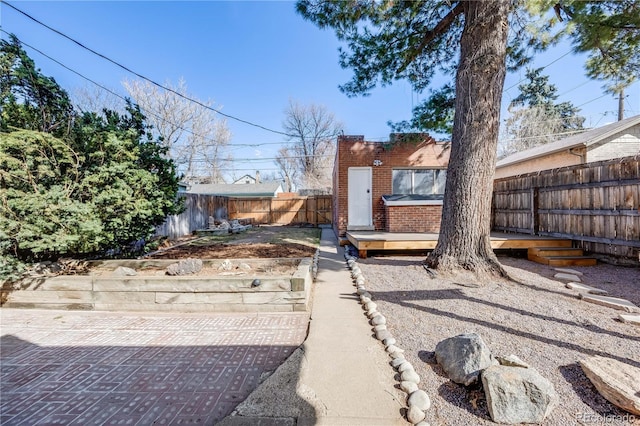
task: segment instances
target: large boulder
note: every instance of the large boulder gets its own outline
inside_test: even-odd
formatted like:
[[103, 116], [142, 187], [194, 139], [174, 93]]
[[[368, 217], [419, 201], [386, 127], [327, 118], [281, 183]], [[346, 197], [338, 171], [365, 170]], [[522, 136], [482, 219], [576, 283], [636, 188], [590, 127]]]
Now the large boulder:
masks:
[[493, 421], [499, 423], [511, 424], [528, 423], [541, 423], [558, 404], [559, 398], [552, 384], [534, 369], [498, 365], [489, 367], [482, 372], [482, 382], [489, 412]]
[[635, 415], [640, 415], [640, 368], [612, 359], [599, 356], [592, 356], [579, 362], [585, 374], [594, 385], [600, 394], [609, 401], [620, 408]]
[[492, 355], [489, 349], [478, 334], [474, 333], [468, 333], [446, 339], [438, 343], [435, 350], [436, 360], [442, 367], [447, 375], [452, 381], [467, 386], [477, 382], [481, 371], [490, 366], [498, 364]]
[[187, 259], [183, 259], [176, 263], [169, 265], [166, 269], [166, 275], [179, 276], [186, 275], [195, 274], [201, 271], [203, 266], [202, 260], [198, 259], [189, 258]]

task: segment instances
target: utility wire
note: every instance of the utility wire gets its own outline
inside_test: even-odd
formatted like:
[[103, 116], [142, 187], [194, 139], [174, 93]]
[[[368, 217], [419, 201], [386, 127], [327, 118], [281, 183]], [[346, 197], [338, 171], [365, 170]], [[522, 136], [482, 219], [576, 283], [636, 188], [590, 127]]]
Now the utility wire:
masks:
[[[542, 70], [557, 62], [561, 59], [573, 52], [570, 49], [569, 51], [559, 57], [546, 65], [540, 68]], [[511, 86], [504, 90], [507, 91], [519, 85], [522, 82], [526, 80], [526, 76]]]
[[[20, 43], [35, 51], [73, 73], [92, 83], [116, 97], [122, 100], [126, 101], [127, 99], [119, 94], [72, 69], [61, 62], [43, 52], [37, 48], [24, 42], [16, 37]], [[188, 129], [181, 127], [170, 122], [151, 111], [141, 107], [144, 110], [149, 114], [165, 122], [175, 126], [180, 129], [196, 136], [204, 137], [205, 136], [198, 135]], [[268, 157], [263, 158], [247, 158], [245, 159], [233, 158], [232, 161], [237, 162], [249, 162], [272, 161], [278, 158], [275, 157]], [[287, 156], [286, 159], [299, 159], [313, 157], [332, 157], [334, 154], [318, 154], [316, 155]], [[272, 142], [261, 144], [235, 144], [231, 147], [258, 147], [263, 145], [281, 144], [285, 142]], [[0, 32], [10, 35], [8, 32], [1, 28], [0, 27]], [[197, 159], [196, 162], [208, 162], [204, 159]]]
[[266, 127], [222, 112], [197, 100], [184, 95], [175, 90], [165, 86], [145, 76], [94, 50], [58, 30], [51, 27], [9, 3], [5, 0], [0, 0], [0, 2], [5, 4], [14, 10], [23, 15], [31, 20], [65, 38], [82, 48], [128, 72], [164, 90], [172, 93], [182, 98], [230, 119], [270, 132], [290, 137], [294, 136], [277, 130], [271, 129]]
[[[52, 57], [41, 50], [23, 41], [16, 36], [0, 28], [0, 32], [8, 35], [12, 35], [23, 45], [29, 48], [69, 71], [75, 74], [121, 100], [126, 102], [127, 98], [84, 75]], [[140, 106], [141, 109], [147, 114], [163, 122], [171, 125], [178, 129], [197, 137], [212, 141], [213, 143], [214, 140], [206, 136], [198, 134], [189, 129], [167, 120], [167, 119], [155, 113], [153, 110]], [[242, 143], [238, 144], [234, 143], [230, 143], [223, 146], [223, 148], [259, 147], [265, 145], [281, 145], [291, 143], [290, 141], [286, 142], [249, 143]], [[207, 147], [219, 145], [214, 143], [210, 145], [206, 145]]]

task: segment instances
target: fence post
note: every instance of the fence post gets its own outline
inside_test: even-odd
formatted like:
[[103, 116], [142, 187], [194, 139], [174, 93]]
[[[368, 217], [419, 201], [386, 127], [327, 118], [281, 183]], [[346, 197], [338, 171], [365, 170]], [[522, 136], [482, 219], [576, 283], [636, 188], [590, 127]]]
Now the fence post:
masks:
[[316, 196], [307, 197], [305, 205], [306, 211], [306, 217], [308, 222], [315, 226], [318, 223], [317, 218], [317, 200]]
[[531, 235], [538, 235], [539, 231], [539, 187], [532, 187], [530, 191], [530, 201], [531, 221], [530, 225], [531, 231]]

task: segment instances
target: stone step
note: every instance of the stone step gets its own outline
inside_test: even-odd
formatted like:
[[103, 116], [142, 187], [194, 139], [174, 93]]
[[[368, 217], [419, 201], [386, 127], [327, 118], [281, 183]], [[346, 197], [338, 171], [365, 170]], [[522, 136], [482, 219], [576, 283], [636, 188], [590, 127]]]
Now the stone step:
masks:
[[639, 326], [640, 326], [640, 314], [619, 314], [618, 317], [622, 322], [632, 324]]
[[580, 293], [579, 296], [581, 299], [588, 302], [605, 306], [618, 310], [620, 310], [632, 313], [636, 313], [640, 312], [640, 308], [626, 299], [605, 296], [593, 295], [585, 293]]
[[593, 287], [580, 283], [572, 282], [570, 282], [565, 285], [567, 288], [575, 290], [580, 292], [584, 292], [597, 295], [607, 295], [608, 293], [607, 291]]
[[584, 275], [583, 274], [582, 272], [572, 269], [566, 268], [554, 268], [557, 272], [561, 273], [565, 273], [580, 276]]

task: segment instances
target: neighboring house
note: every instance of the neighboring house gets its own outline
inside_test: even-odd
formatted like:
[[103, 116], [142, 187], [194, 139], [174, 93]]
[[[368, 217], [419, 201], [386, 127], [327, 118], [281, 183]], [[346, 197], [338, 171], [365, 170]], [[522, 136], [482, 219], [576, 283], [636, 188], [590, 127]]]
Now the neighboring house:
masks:
[[437, 142], [426, 134], [391, 134], [392, 142], [375, 142], [365, 141], [363, 136], [338, 136], [333, 175], [333, 229], [340, 238], [349, 230], [378, 230], [392, 232], [439, 232], [444, 186], [449, 156], [449, 144]]
[[188, 191], [189, 185], [188, 183], [184, 182], [179, 182], [178, 185], [178, 193], [185, 193]]
[[215, 195], [231, 197], [276, 197], [278, 194], [284, 192], [281, 183], [273, 181], [275, 182], [269, 182], [253, 184], [193, 184], [187, 192], [193, 194], [200, 194]]
[[509, 156], [497, 162], [495, 179], [545, 170], [635, 155], [640, 154], [640, 115], [629, 118], [550, 143], [532, 148]]
[[251, 176], [247, 174], [237, 179], [232, 183], [234, 184], [254, 184], [259, 183], [259, 172], [256, 172], [256, 177]]

